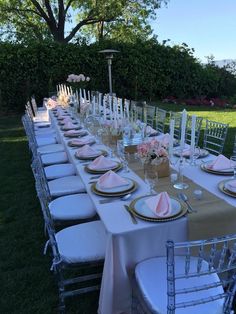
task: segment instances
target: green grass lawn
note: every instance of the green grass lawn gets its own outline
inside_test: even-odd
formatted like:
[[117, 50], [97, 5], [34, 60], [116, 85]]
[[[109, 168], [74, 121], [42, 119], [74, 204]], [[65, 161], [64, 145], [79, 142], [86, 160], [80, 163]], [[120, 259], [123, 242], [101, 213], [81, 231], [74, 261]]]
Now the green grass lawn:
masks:
[[[0, 117], [0, 153], [1, 175], [0, 185], [1, 193], [0, 222], [0, 272], [1, 276], [0, 293], [0, 312], [5, 314], [10, 313], [25, 314], [40, 313], [44, 314], [49, 313], [57, 313], [57, 288], [54, 282], [54, 277], [50, 271], [51, 261], [50, 256], [43, 256], [43, 250], [46, 239], [43, 232], [43, 221], [34, 186], [34, 180], [30, 166], [30, 155], [28, 150], [27, 141], [21, 123], [20, 116]], [[230, 124], [229, 133], [227, 139], [225, 152], [228, 156], [231, 154], [236, 125], [236, 112], [233, 110], [221, 110], [209, 108], [186, 107], [190, 114], [195, 113], [205, 118]], [[93, 314], [97, 313], [98, 301], [98, 293], [91, 293], [93, 294], [84, 295], [73, 300], [68, 300], [68, 313]], [[162, 104], [157, 105], [168, 110], [182, 110], [184, 106], [177, 106]]]
[[[46, 239], [43, 230], [43, 221], [38, 200], [37, 199], [34, 186], [34, 180], [30, 166], [30, 155], [28, 150], [27, 141], [21, 123], [20, 116], [12, 117], [0, 118], [0, 162], [1, 166], [0, 195], [1, 204], [0, 211], [0, 293], [0, 313], [8, 314], [29, 314], [36, 313], [45, 314], [57, 313], [58, 298], [57, 297], [57, 288], [55, 284], [53, 274], [50, 272], [51, 260], [50, 256], [43, 256], [43, 250]], [[68, 313], [93, 314], [97, 313], [98, 293], [92, 293], [77, 298], [73, 300], [68, 300]]]
[[200, 142], [200, 146], [202, 143], [203, 133], [205, 126], [205, 119], [207, 119], [223, 123], [229, 124], [229, 128], [225, 144], [224, 150], [224, 154], [229, 157], [232, 153], [234, 140], [234, 137], [236, 133], [236, 109], [222, 109], [213, 107], [192, 106], [169, 104], [158, 102], [153, 104], [157, 105], [157, 106], [168, 111], [181, 111], [185, 108], [187, 110], [189, 115], [196, 114], [196, 115], [204, 118], [201, 135]]

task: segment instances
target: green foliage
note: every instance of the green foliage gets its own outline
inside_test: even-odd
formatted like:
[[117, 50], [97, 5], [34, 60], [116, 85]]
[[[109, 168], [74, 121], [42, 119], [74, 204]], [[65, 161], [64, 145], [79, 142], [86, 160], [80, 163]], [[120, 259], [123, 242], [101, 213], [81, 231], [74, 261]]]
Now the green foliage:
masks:
[[129, 38], [129, 40], [138, 35], [146, 38], [151, 33], [150, 20], [156, 17], [156, 11], [163, 3], [167, 4], [168, 0], [105, 0], [90, 0], [86, 1], [82, 0], [53, 0], [49, 1], [27, 0], [20, 1], [14, 0], [0, 0], [0, 25], [5, 29], [0, 36], [4, 35], [3, 39], [18, 42], [25, 42], [33, 39], [39, 41], [43, 39], [49, 39], [63, 43], [67, 43], [71, 41], [82, 37], [84, 32], [97, 39], [105, 38]]
[[172, 47], [160, 44], [154, 39], [147, 41], [137, 41], [133, 43], [121, 43], [113, 41], [103, 41], [87, 45], [83, 43], [79, 45], [71, 44], [65, 45], [53, 42], [32, 43], [31, 45], [0, 43], [0, 102], [1, 110], [16, 110], [23, 111], [27, 100], [33, 93], [40, 102], [43, 97], [47, 96], [52, 90], [56, 90], [56, 84], [66, 82], [67, 75], [72, 73], [77, 74], [82, 73], [92, 78], [88, 85], [88, 89], [108, 92], [107, 60], [97, 51], [108, 48], [112, 48], [120, 51], [114, 58], [112, 69], [113, 79], [113, 90], [120, 96], [135, 99], [152, 99], [173, 96], [179, 98], [207, 96], [211, 97], [234, 96], [236, 88], [236, 78], [230, 73], [213, 65], [202, 66], [192, 55], [192, 50], [185, 44]]

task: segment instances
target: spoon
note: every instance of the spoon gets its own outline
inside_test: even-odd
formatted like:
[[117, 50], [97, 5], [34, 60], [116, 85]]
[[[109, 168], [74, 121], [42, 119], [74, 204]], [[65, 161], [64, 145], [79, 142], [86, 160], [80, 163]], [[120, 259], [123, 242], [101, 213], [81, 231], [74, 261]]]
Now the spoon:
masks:
[[128, 194], [127, 194], [121, 197], [116, 197], [109, 199], [103, 199], [98, 202], [101, 204], [103, 204], [112, 202], [118, 200], [124, 201], [128, 200], [131, 196], [132, 194], [130, 193]]
[[189, 212], [197, 212], [197, 210], [192, 207], [188, 201], [188, 199], [187, 195], [186, 195], [183, 193], [178, 193], [178, 198], [183, 201], [185, 202], [188, 207]]

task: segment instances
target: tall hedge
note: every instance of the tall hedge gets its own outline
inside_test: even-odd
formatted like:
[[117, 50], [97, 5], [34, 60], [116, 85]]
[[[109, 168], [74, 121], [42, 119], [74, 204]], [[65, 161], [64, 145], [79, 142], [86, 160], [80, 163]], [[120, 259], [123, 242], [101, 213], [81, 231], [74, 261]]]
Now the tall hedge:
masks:
[[150, 99], [170, 96], [174, 96], [179, 98], [188, 97], [211, 96], [209, 97], [232, 96], [236, 91], [236, 81], [235, 77], [223, 69], [219, 69], [213, 66], [202, 66], [191, 54], [189, 49], [185, 46], [171, 47], [159, 44], [155, 39], [145, 42], [137, 42], [133, 44], [111, 42], [95, 43], [88, 45], [81, 45], [69, 44], [65, 45], [49, 42], [35, 43], [28, 46], [18, 44], [0, 43], [0, 102], [1, 110], [14, 110], [23, 111], [27, 100], [33, 93], [39, 101], [51, 91], [55, 90], [56, 84], [65, 82], [68, 75], [72, 73], [77, 74], [82, 73], [92, 78], [87, 87], [93, 90], [108, 91], [108, 84], [107, 63], [103, 55], [99, 54], [98, 51], [107, 48], [112, 48], [120, 51], [114, 58], [112, 69], [113, 77], [113, 90], [120, 96], [135, 99]]

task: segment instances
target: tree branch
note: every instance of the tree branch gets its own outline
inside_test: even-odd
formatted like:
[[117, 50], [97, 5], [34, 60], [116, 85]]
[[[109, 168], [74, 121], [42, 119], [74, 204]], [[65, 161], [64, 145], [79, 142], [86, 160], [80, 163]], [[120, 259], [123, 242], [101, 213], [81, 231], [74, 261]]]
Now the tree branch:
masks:
[[57, 22], [56, 21], [53, 13], [52, 10], [49, 0], [46, 0], [44, 1], [45, 5], [48, 15], [50, 21], [52, 26], [56, 29], [57, 25]]
[[102, 21], [105, 22], [110, 22], [116, 19], [113, 17], [108, 19], [102, 18], [98, 19], [92, 18], [87, 18], [78, 23], [72, 30], [71, 32], [65, 39], [66, 42], [69, 42], [75, 35], [82, 26], [87, 25], [95, 24]]
[[69, 0], [65, 9], [65, 14], [66, 14], [71, 5], [74, 1], [75, 0]]
[[49, 22], [49, 18], [43, 9], [38, 2], [38, 1], [35, 0], [31, 0], [32, 3], [38, 11], [41, 16], [47, 23]]

